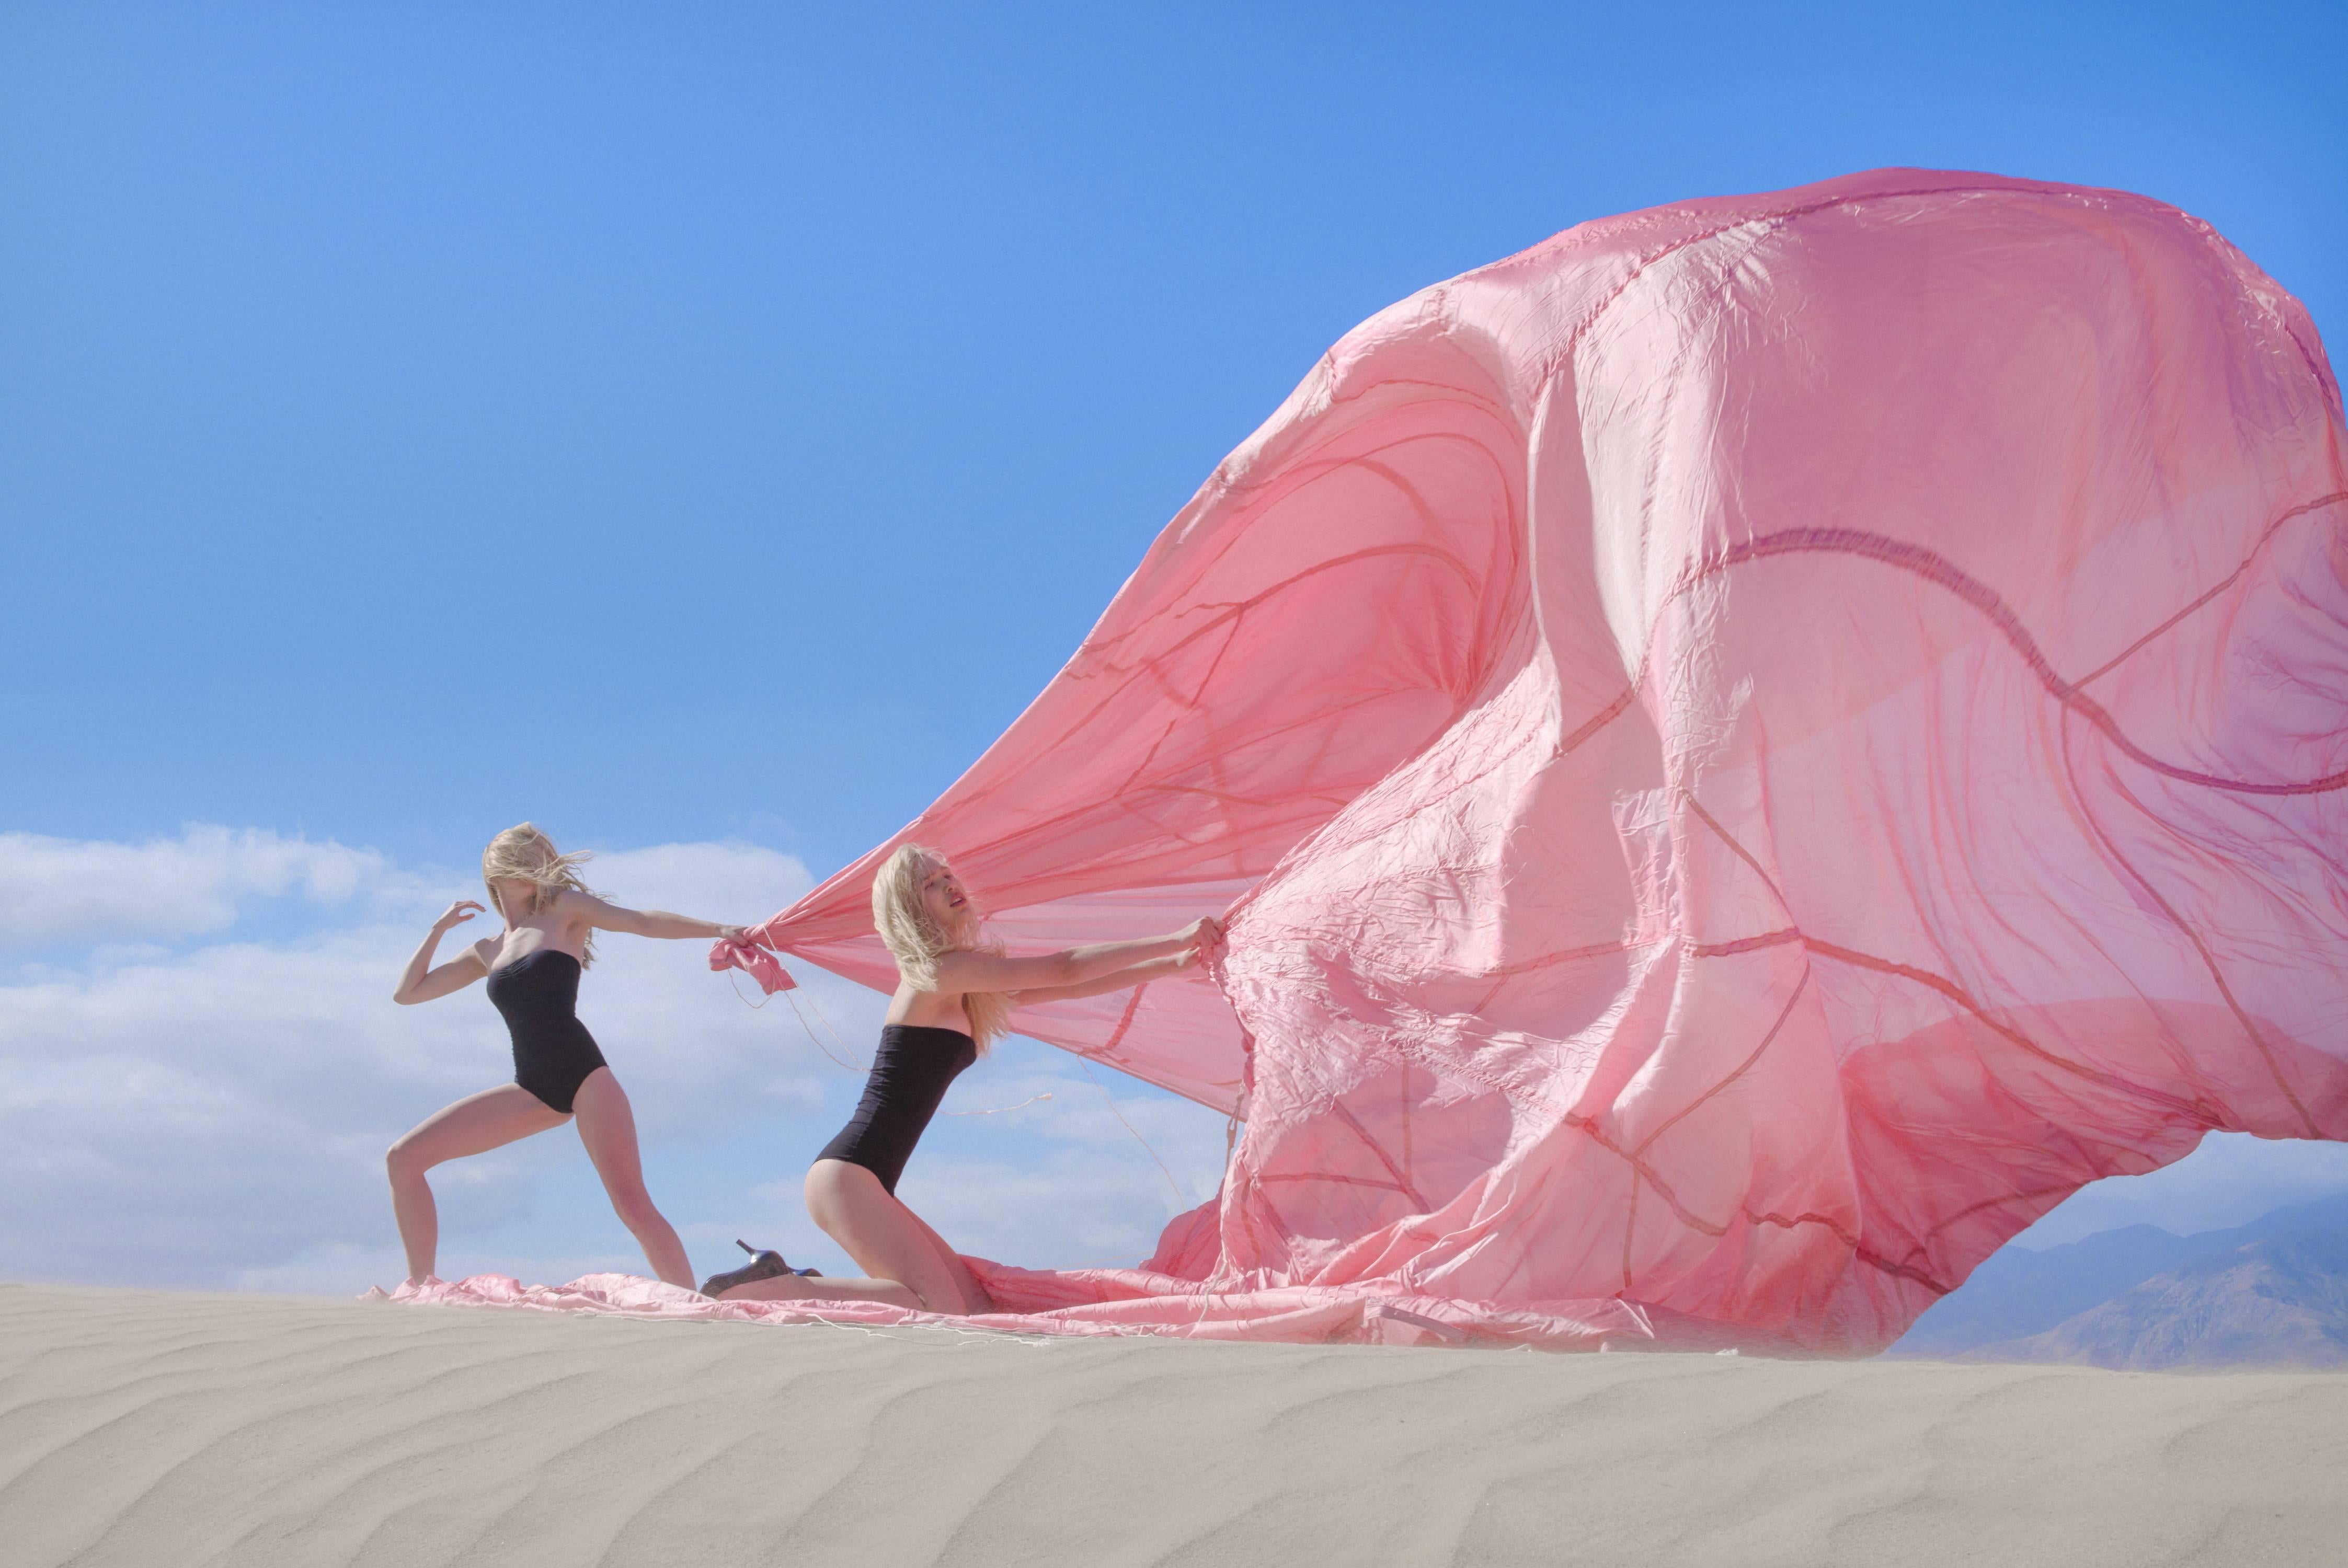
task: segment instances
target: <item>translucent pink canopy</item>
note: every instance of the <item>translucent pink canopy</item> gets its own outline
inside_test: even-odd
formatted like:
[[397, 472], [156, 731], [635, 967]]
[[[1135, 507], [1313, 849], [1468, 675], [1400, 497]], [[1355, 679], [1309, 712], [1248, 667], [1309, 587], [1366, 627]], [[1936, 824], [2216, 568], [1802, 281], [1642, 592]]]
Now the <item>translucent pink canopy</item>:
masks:
[[2291, 1138], [2348, 1137], [2348, 459], [2338, 387], [2302, 307], [2203, 223], [2146, 198], [1971, 174], [1884, 169], [1775, 195], [1692, 201], [1590, 224], [1397, 303], [1346, 335], [1169, 525], [1063, 672], [943, 798], [759, 933], [772, 946], [878, 988], [896, 979], [868, 917], [872, 870], [898, 841], [944, 849], [1015, 952], [1154, 933], [1231, 909], [1231, 945], [1216, 975], [1020, 1012], [1019, 1029], [1245, 1119], [1219, 1201], [1175, 1222], [1145, 1274], [986, 1272], [1005, 1302], [1129, 1327], [1391, 1338], [1381, 1325], [1564, 1345], [1603, 1332], [1859, 1352], [1884, 1345], [2003, 1241], [2086, 1181], [2175, 1161], [2211, 1128]]

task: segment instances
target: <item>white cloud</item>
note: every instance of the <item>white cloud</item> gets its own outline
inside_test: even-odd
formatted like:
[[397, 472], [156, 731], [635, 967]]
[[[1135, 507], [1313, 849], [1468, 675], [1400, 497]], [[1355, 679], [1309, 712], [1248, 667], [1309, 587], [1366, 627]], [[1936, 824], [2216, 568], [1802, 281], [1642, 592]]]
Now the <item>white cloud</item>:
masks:
[[[388, 995], [432, 911], [469, 889], [465, 874], [401, 870], [380, 855], [259, 834], [202, 828], [167, 845], [92, 845], [8, 835], [17, 926], [49, 936], [67, 928], [102, 933], [108, 942], [0, 972], [0, 1256], [20, 1276], [222, 1285], [314, 1258], [358, 1257], [391, 1236], [381, 1153], [398, 1132], [452, 1099], [510, 1078], [504, 1028], [479, 987], [420, 1008], [395, 1007]], [[705, 962], [705, 944], [605, 937], [581, 1009], [632, 1094], [647, 1149], [726, 1138], [777, 1119], [821, 1113], [820, 1061], [783, 1011], [756, 1012]], [[609, 855], [595, 865], [613, 896], [731, 920], [762, 918], [810, 885], [797, 860], [754, 845], [684, 844]], [[585, 1162], [567, 1131], [436, 1172], [450, 1247], [528, 1220], [550, 1175]], [[311, 898], [308, 929], [285, 940], [201, 939], [180, 948], [122, 946], [120, 921], [93, 921], [91, 911], [143, 910], [148, 932], [185, 934], [235, 917], [240, 900], [292, 891]], [[858, 1020], [869, 994], [821, 975], [803, 976], [836, 1016]], [[606, 1212], [582, 1221], [585, 1252], [628, 1241]]]
[[30, 947], [84, 941], [180, 938], [228, 928], [250, 903], [297, 894], [316, 905], [343, 905], [396, 880], [380, 854], [256, 830], [191, 825], [180, 837], [135, 844], [64, 839], [22, 833], [0, 833], [0, 946]]

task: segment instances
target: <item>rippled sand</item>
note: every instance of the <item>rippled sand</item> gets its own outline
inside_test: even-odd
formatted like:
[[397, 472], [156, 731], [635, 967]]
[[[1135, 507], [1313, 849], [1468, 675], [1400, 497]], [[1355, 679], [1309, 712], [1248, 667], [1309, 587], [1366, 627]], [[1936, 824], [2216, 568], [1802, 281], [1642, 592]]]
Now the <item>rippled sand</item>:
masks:
[[2299, 1564], [2348, 1561], [2348, 1376], [2323, 1373], [2171, 1376], [2064, 1368], [1073, 1340], [587, 1318], [246, 1296], [0, 1286], [0, 1560], [11, 1564]]

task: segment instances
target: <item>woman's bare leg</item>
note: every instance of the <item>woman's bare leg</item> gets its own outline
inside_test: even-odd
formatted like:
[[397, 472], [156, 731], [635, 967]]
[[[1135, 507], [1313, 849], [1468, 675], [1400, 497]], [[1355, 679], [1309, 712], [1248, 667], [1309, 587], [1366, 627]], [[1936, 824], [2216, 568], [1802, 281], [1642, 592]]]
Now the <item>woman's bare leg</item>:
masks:
[[409, 1282], [418, 1283], [434, 1275], [437, 1265], [438, 1220], [436, 1204], [425, 1174], [432, 1166], [454, 1159], [480, 1153], [559, 1125], [568, 1119], [518, 1085], [507, 1084], [461, 1099], [425, 1120], [390, 1146], [386, 1162], [396, 1221], [407, 1261]]
[[693, 1291], [695, 1283], [687, 1257], [676, 1233], [654, 1204], [644, 1186], [631, 1103], [608, 1067], [596, 1069], [583, 1081], [572, 1100], [579, 1135], [605, 1187], [617, 1215], [637, 1239], [657, 1278]]
[[744, 1283], [721, 1292], [717, 1299], [731, 1301], [788, 1300], [872, 1301], [914, 1310], [923, 1310], [920, 1298], [903, 1285], [889, 1279], [831, 1276], [810, 1278], [791, 1274]]
[[865, 1168], [841, 1160], [819, 1160], [810, 1170], [804, 1188], [809, 1214], [870, 1276], [862, 1279], [810, 1279], [789, 1275], [749, 1283], [724, 1293], [726, 1299], [866, 1299], [939, 1313], [960, 1314], [983, 1309], [983, 1296], [965, 1291], [940, 1241]]
[[993, 1310], [994, 1304], [978, 1282], [961, 1255], [916, 1214], [899, 1201], [906, 1215], [922, 1232], [932, 1245], [934, 1253], [951, 1271], [963, 1291], [966, 1303], [965, 1311], [974, 1313]]

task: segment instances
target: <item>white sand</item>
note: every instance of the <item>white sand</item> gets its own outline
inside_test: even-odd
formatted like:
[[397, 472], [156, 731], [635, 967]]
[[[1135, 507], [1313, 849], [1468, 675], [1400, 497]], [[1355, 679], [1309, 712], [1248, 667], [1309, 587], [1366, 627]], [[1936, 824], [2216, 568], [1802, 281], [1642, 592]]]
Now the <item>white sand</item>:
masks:
[[933, 1333], [631, 1321], [224, 1296], [0, 1286], [0, 1563], [35, 1564], [2308, 1564], [2348, 1562], [2348, 1375], [2316, 1373], [2188, 1376], [1916, 1363], [1777, 1363], [1731, 1358], [1018, 1340]]

